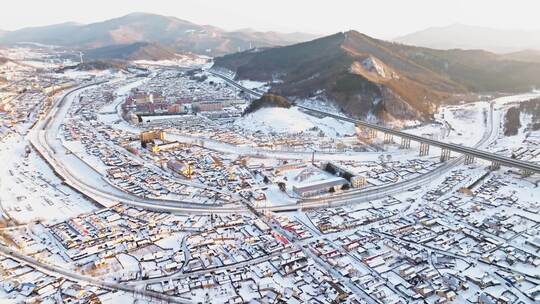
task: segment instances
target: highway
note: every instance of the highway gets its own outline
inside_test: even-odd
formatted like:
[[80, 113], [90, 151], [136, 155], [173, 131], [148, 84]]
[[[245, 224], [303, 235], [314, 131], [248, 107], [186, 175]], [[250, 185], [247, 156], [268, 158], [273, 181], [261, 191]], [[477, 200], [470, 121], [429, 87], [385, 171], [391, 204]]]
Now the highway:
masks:
[[[70, 186], [104, 206], [109, 207], [117, 203], [122, 203], [155, 211], [182, 213], [222, 213], [249, 212], [243, 205], [225, 206], [208, 206], [171, 200], [162, 200], [138, 197], [106, 184], [98, 172], [87, 164], [81, 161], [78, 167], [83, 167], [85, 176], [80, 176], [81, 172], [77, 172], [70, 166], [62, 162], [67, 158], [61, 150], [63, 145], [54, 142], [57, 138], [59, 125], [63, 120], [66, 112], [77, 92], [99, 84], [91, 84], [72, 89], [64, 94], [57, 102], [48, 114], [32, 129], [31, 138], [32, 144], [60, 177]], [[342, 201], [336, 202], [336, 198], [312, 200], [301, 204], [293, 204], [274, 206], [260, 206], [255, 208], [259, 210], [284, 211], [296, 210], [304, 208], [311, 208], [324, 207], [342, 203]], [[398, 183], [389, 187], [391, 189], [363, 191], [353, 196], [362, 196], [362, 201], [371, 200], [386, 196], [388, 190], [401, 191], [405, 187]], [[382, 196], [380, 191], [386, 191]], [[98, 184], [97, 179], [102, 179]]]
[[[100, 185], [93, 185], [85, 179], [81, 179], [77, 174], [67, 169], [58, 158], [48, 138], [56, 138], [55, 128], [50, 128], [51, 124], [57, 124], [63, 120], [62, 112], [56, 108], [44, 119], [45, 123], [36, 124], [36, 130], [45, 129], [40, 131], [36, 131], [32, 139], [33, 144], [55, 170], [66, 182], [79, 191], [101, 203], [105, 206], [109, 206], [119, 202], [151, 210], [181, 213], [220, 213], [249, 212], [243, 205], [227, 206], [207, 206], [170, 200], [161, 200], [138, 197], [117, 189], [104, 188]], [[255, 206], [258, 211], [266, 210], [278, 212], [306, 209], [330, 207], [342, 205], [366, 202], [379, 199], [405, 191], [411, 187], [424, 185], [462, 163], [464, 157], [462, 156], [446, 162], [438, 168], [419, 177], [391, 184], [363, 189], [355, 189], [332, 196], [303, 199], [296, 204], [290, 204], [271, 206]], [[66, 93], [58, 103], [63, 107], [69, 106], [69, 102], [64, 102], [65, 99], [88, 86], [73, 89]], [[473, 148], [467, 148], [476, 151], [481, 151], [475, 148], [492, 139], [493, 127], [491, 131]], [[328, 115], [340, 119], [356, 123], [357, 120], [319, 111], [318, 115]], [[95, 174], [99, 174], [92, 168], [87, 169]], [[236, 83], [225, 77], [221, 77], [231, 83]], [[416, 137], [424, 141], [432, 141], [421, 137]], [[392, 130], [410, 136], [414, 135]], [[466, 148], [459, 145], [454, 145], [460, 148]], [[47, 137], [44, 132], [50, 133]], [[307, 108], [303, 107], [307, 110], [314, 110]], [[242, 88], [239, 84], [235, 84]]]
[[[347, 199], [351, 202], [356, 202], [383, 198], [387, 196], [404, 192], [413, 187], [426, 185], [431, 181], [442, 176], [447, 172], [464, 162], [464, 156], [459, 157], [449, 160], [437, 168], [429, 172], [415, 178], [400, 181], [393, 184], [387, 184], [379, 186], [375, 186], [365, 189], [352, 189], [346, 192], [338, 193], [331, 197], [327, 197], [324, 201], [330, 205], [334, 205]], [[499, 128], [494, 126], [498, 125], [498, 121], [495, 121], [493, 107], [490, 107], [489, 122], [485, 133], [480, 141], [473, 146], [476, 148], [480, 148], [493, 141], [499, 136]], [[312, 202], [320, 202], [321, 198], [307, 198], [299, 202], [308, 208]]]
[[474, 156], [476, 158], [494, 162], [504, 166], [516, 168], [535, 173], [540, 173], [540, 164], [514, 159], [474, 148], [452, 143], [446, 143], [393, 129], [375, 124], [330, 113], [322, 111], [299, 105], [296, 106], [310, 112], [344, 121], [355, 123], [356, 125], [372, 129], [396, 136], [418, 142], [460, 153], [462, 154]]
[[247, 88], [243, 86], [237, 82], [221, 74], [210, 69], [208, 72], [215, 76], [216, 76], [224, 80], [233, 86], [249, 94], [254, 98], [258, 98], [262, 97], [263, 94]]
[[[219, 206], [208, 206], [187, 202], [141, 198], [112, 187], [103, 186], [103, 180], [96, 184], [95, 179], [84, 176], [63, 162], [65, 158], [59, 157], [66, 154], [59, 142], [58, 133], [59, 127], [65, 117], [67, 110], [79, 92], [101, 83], [92, 83], [69, 90], [62, 97], [57, 100], [49, 113], [35, 125], [30, 135], [32, 145], [62, 179], [73, 188], [96, 201], [104, 206], [111, 206], [119, 202], [130, 205], [151, 210], [179, 213], [224, 213], [251, 212], [243, 205]], [[336, 196], [306, 199], [297, 204], [263, 207], [255, 207], [256, 211], [268, 210], [277, 212], [336, 206], [371, 201], [404, 191], [408, 188], [418, 185], [424, 185], [463, 162], [464, 156], [460, 156], [443, 164], [435, 170], [413, 179], [407, 180], [392, 184], [347, 192], [343, 192]], [[533, 172], [540, 173], [540, 166], [526, 162], [512, 159], [479, 150], [482, 145], [496, 137], [498, 130], [493, 123], [493, 111], [491, 116], [490, 130], [485, 134], [481, 141], [471, 148], [453, 144], [449, 144], [398, 131], [337, 115], [299, 106], [305, 110], [375, 129], [384, 132], [453, 151], [500, 163], [501, 165], [510, 166]], [[32, 257], [15, 252], [6, 246], [0, 245], [0, 253], [23, 263], [29, 264], [41, 271], [64, 277], [74, 281], [87, 283], [108, 289], [119, 290], [163, 301], [177, 303], [191, 303], [176, 297], [172, 297], [162, 293], [152, 292], [141, 289], [138, 284], [150, 282], [146, 281], [137, 282], [132, 285], [115, 283], [90, 277], [56, 266], [44, 263]], [[222, 270], [264, 261], [275, 255], [273, 255], [237, 264], [218, 268]], [[175, 274], [167, 278], [180, 278], [216, 270], [212, 269], [198, 272]], [[84, 172], [94, 175], [99, 173], [83, 161]], [[361, 295], [363, 291], [354, 288], [349, 284], [345, 284]], [[236, 84], [250, 94], [259, 94]], [[335, 277], [340, 277], [335, 271], [329, 270]], [[164, 278], [157, 278], [151, 281], [161, 282]], [[234, 84], [225, 77], [214, 74]]]
[[[540, 173], [540, 164], [514, 159], [496, 154], [484, 151], [478, 149], [457, 144], [447, 143], [408, 133], [375, 124], [330, 113], [299, 105], [295, 106], [310, 112], [344, 121], [351, 122], [359, 126], [365, 127], [389, 134], [421, 143], [423, 143], [443, 149], [447, 149], [451, 151], [473, 156], [473, 157], [489, 161], [495, 162], [503, 166], [518, 168], [533, 173]], [[219, 73], [209, 70], [210, 73], [225, 80], [230, 84], [250, 94], [255, 97], [261, 97], [262, 94], [246, 88], [235, 81]]]

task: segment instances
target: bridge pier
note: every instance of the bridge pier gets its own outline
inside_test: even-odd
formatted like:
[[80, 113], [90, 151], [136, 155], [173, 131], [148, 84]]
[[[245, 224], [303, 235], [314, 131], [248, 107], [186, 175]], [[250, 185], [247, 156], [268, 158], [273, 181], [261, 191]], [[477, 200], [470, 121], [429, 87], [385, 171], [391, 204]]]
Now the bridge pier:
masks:
[[377, 130], [373, 129], [368, 129], [368, 139], [373, 139], [377, 137]]
[[532, 171], [528, 170], [520, 170], [520, 172], [523, 178], [524, 177], [528, 177], [534, 174]]
[[501, 168], [501, 164], [500, 163], [496, 161], [492, 161], [491, 165], [489, 167], [490, 170], [495, 171], [500, 169]]
[[425, 156], [429, 154], [429, 144], [425, 143], [420, 143], [420, 149], [419, 156]]
[[[495, 154], [491, 152], [483, 151], [475, 147], [469, 147], [451, 143], [447, 143], [437, 140], [399, 131], [386, 127], [367, 122], [346, 117], [298, 105], [298, 107], [317, 114], [356, 124], [360, 140], [367, 140], [364, 136], [367, 132], [371, 138], [375, 137], [378, 131], [391, 134], [401, 138], [401, 148], [408, 148], [409, 141], [402, 137], [409, 138], [411, 141], [418, 142], [420, 147], [420, 156], [425, 156], [429, 154], [429, 146], [432, 145], [442, 149], [442, 148], [459, 153], [464, 156], [469, 155], [467, 158], [467, 164], [477, 158], [487, 161], [492, 161], [491, 168], [495, 170], [502, 166], [527, 170], [535, 174], [540, 173], [540, 165], [530, 161], [521, 160]], [[448, 154], [441, 156], [447, 158]]]
[[359, 125], [356, 125], [356, 134], [359, 139], [360, 139], [364, 138], [365, 128]]
[[384, 133], [384, 144], [394, 143], [393, 142], [393, 135], [388, 133]]
[[444, 162], [450, 159], [450, 152], [452, 152], [448, 149], [445, 148], [441, 149], [441, 154], [440, 161], [443, 162]]
[[470, 165], [470, 164], [474, 163], [474, 156], [468, 154], [466, 155], [465, 156], [465, 165]]
[[403, 137], [402, 136], [401, 141], [400, 149], [409, 149], [410, 147], [410, 142], [411, 142], [409, 138], [405, 138]]

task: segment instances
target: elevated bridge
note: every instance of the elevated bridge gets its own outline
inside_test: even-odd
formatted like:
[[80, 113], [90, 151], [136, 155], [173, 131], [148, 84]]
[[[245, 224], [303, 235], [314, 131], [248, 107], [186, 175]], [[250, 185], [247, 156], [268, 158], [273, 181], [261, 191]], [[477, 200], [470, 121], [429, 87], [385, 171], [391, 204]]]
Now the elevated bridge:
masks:
[[429, 150], [429, 146], [434, 146], [441, 149], [441, 160], [445, 161], [449, 159], [450, 151], [459, 153], [466, 156], [466, 161], [470, 162], [475, 158], [491, 161], [494, 169], [504, 166], [520, 169], [526, 176], [535, 173], [540, 173], [540, 164], [516, 159], [480, 150], [476, 148], [469, 147], [458, 144], [448, 143], [412, 134], [386, 127], [371, 123], [334, 114], [318, 110], [303, 106], [298, 105], [296, 106], [306, 111], [314, 113], [321, 116], [331, 117], [336, 119], [353, 123], [358, 126], [372, 130], [372, 134], [378, 131], [384, 133], [386, 142], [390, 136], [395, 136], [402, 139], [402, 146], [408, 149], [411, 140], [420, 144], [420, 154], [423, 155], [427, 154]]

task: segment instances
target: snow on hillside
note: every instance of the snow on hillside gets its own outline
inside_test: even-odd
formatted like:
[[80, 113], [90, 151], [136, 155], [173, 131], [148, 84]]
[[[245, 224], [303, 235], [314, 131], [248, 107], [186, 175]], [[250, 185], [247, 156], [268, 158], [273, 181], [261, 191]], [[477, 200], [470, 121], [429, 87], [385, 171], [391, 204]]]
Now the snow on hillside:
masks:
[[493, 147], [497, 153], [506, 155], [507, 156], [511, 156], [511, 151], [516, 150], [521, 147], [525, 148], [528, 146], [527, 142], [534, 143], [534, 139], [540, 136], [540, 131], [536, 131], [528, 130], [528, 126], [532, 121], [532, 116], [521, 112], [520, 119], [521, 127], [519, 127], [517, 134], [509, 136], [500, 136], [496, 141]]
[[115, 73], [108, 69], [106, 70], [89, 70], [83, 71], [71, 69], [70, 69], [61, 73], [63, 76], [69, 79], [82, 80], [91, 77], [104, 77], [116, 75], [117, 77], [121, 77], [123, 74], [123, 72], [119, 71]]
[[253, 90], [259, 90], [265, 92], [266, 92], [269, 90], [270, 86], [266, 82], [262, 82], [250, 80], [240, 80], [239, 83], [244, 87]]
[[[434, 116], [437, 122], [418, 126], [404, 130], [405, 132], [448, 142], [470, 146], [480, 141], [489, 125], [488, 121], [490, 109], [490, 103], [494, 103], [493, 121], [495, 128], [499, 127], [500, 121], [504, 117], [504, 113], [511, 104], [525, 101], [540, 97], [540, 92], [536, 91], [526, 93], [496, 98], [488, 102], [484, 101], [473, 102], [461, 105], [442, 106]], [[497, 141], [498, 145], [513, 146], [517, 146], [521, 145], [526, 136], [525, 132], [526, 128], [522, 126], [517, 135], [509, 138], [501, 138]], [[530, 123], [531, 118], [522, 114], [523, 124]]]
[[459, 144], [472, 145], [481, 140], [487, 127], [487, 122], [489, 110], [489, 102], [476, 102], [463, 105], [455, 106], [449, 106], [441, 107], [438, 112], [434, 115], [437, 122], [426, 124], [405, 129], [405, 132], [437, 140]]
[[188, 54], [176, 54], [176, 59], [160, 60], [137, 60], [133, 62], [141, 65], [147, 65], [176, 66], [187, 67], [198, 66], [202, 66], [208, 63], [210, 57], [200, 55]]
[[281, 108], [264, 108], [259, 110], [244, 117], [238, 119], [235, 124], [245, 129], [267, 133], [275, 132], [280, 133], [297, 133], [310, 130], [321, 130], [326, 136], [333, 137], [339, 137], [347, 135], [352, 135], [356, 132], [354, 124], [340, 121], [333, 118], [326, 117], [321, 119], [307, 114], [301, 111], [296, 106], [289, 109]]
[[363, 66], [369, 71], [371, 72], [375, 72], [380, 76], [384, 78], [386, 77], [386, 74], [384, 68], [371, 56], [368, 57], [362, 61]]
[[515, 95], [511, 95], [497, 98], [492, 101], [497, 105], [505, 105], [510, 103], [527, 101], [535, 98], [539, 98], [540, 96], [540, 90], [532, 90], [531, 92]]

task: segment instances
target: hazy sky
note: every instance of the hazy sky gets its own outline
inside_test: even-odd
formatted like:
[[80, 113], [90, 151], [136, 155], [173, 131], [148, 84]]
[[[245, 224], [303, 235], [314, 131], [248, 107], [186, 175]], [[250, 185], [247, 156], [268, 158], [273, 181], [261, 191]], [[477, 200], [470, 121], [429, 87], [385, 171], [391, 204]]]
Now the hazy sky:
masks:
[[72, 21], [87, 23], [113, 18], [133, 12], [149, 12], [173, 16], [201, 24], [210, 24], [230, 30], [249, 27], [259, 30], [300, 31], [323, 34], [354, 29], [379, 38], [390, 38], [432, 26], [441, 26], [457, 23], [509, 29], [519, 29], [540, 30], [540, 0], [344, 0], [268, 0], [264, 1], [250, 0], [90, 0], [83, 1], [71, 0], [2, 0], [3, 4], [0, 13], [0, 29], [7, 30]]

